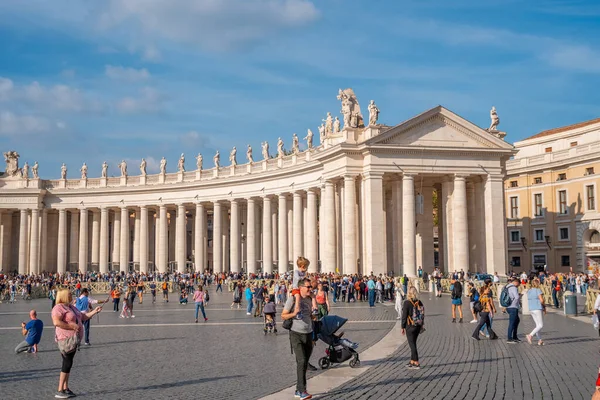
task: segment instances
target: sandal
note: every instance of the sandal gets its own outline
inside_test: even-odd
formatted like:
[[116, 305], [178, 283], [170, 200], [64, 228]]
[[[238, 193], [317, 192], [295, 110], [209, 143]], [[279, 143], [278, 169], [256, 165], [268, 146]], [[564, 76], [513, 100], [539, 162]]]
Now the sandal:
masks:
[[541, 339], [538, 343], [539, 346], [544, 346], [545, 344]]
[[532, 336], [530, 335], [526, 335], [526, 338], [529, 344], [531, 345], [532, 343]]

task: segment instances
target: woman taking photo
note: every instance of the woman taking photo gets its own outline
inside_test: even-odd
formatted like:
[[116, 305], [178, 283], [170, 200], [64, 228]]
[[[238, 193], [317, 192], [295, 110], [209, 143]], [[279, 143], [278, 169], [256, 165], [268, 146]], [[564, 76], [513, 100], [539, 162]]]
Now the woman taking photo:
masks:
[[540, 288], [540, 280], [536, 278], [531, 281], [531, 288], [527, 292], [528, 303], [530, 312], [535, 324], [535, 327], [531, 333], [525, 336], [531, 345], [533, 336], [535, 334], [538, 340], [538, 345], [542, 346], [544, 344], [539, 333], [543, 327], [543, 316], [546, 312], [546, 309], [542, 292]]
[[404, 301], [402, 309], [402, 316], [401, 323], [402, 329], [401, 333], [406, 335], [411, 352], [411, 358], [407, 368], [412, 369], [420, 369], [417, 347], [417, 339], [420, 333], [424, 332], [424, 321], [425, 315], [423, 303], [417, 298], [417, 291], [415, 287], [409, 287], [407, 295], [407, 300]]
[[82, 313], [75, 307], [71, 304], [73, 300], [71, 293], [68, 289], [61, 289], [57, 291], [56, 300], [56, 304], [52, 310], [51, 314], [53, 323], [56, 328], [55, 336], [62, 356], [62, 365], [57, 392], [54, 398], [70, 398], [76, 395], [69, 389], [69, 377], [75, 355], [79, 344], [83, 336], [83, 322], [89, 319], [102, 310], [100, 306], [91, 311], [86, 314]]

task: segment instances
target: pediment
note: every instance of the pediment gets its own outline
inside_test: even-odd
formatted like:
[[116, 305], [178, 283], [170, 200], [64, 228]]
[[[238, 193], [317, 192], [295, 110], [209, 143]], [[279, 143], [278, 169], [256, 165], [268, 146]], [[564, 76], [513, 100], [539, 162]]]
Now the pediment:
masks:
[[452, 148], [470, 148], [513, 150], [513, 146], [496, 137], [479, 127], [446, 109], [439, 106], [400, 124], [367, 141], [367, 145], [389, 145], [439, 148], [443, 147]]

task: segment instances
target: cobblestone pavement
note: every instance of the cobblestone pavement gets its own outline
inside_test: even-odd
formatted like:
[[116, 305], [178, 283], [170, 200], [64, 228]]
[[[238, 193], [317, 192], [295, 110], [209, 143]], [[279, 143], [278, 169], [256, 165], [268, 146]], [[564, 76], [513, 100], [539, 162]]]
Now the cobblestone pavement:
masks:
[[[295, 383], [295, 362], [291, 354], [287, 332], [281, 328], [278, 336], [263, 336], [262, 319], [246, 316], [245, 310], [230, 310], [231, 295], [225, 290], [224, 294], [211, 293], [211, 303], [207, 309], [208, 322], [195, 324], [193, 304], [183, 306], [174, 302], [153, 304], [146, 298], [143, 304], [134, 306], [135, 319], [121, 319], [112, 310], [112, 303], [107, 304], [98, 319], [93, 317], [91, 332], [91, 346], [82, 348], [75, 357], [70, 386], [80, 397], [88, 399], [255, 399], [283, 389]], [[18, 301], [15, 305], [0, 303], [0, 397], [10, 399], [53, 398], [57, 386], [61, 360], [55, 342], [48, 300], [35, 300], [30, 302]], [[394, 326], [396, 314], [393, 307], [379, 305], [372, 310], [364, 303], [333, 305], [333, 313], [350, 318], [345, 330], [347, 337], [360, 343], [360, 352], [379, 341]], [[14, 348], [22, 339], [20, 332], [20, 321], [28, 321], [28, 310], [36, 308], [45, 326], [39, 353], [14, 355]], [[310, 361], [315, 365], [324, 352], [323, 344], [318, 344]]]
[[[598, 351], [598, 335], [591, 324], [565, 317], [557, 313], [548, 313], [545, 317], [542, 333], [546, 346], [528, 345], [524, 336], [534, 328], [531, 316], [522, 316], [518, 334], [524, 342], [517, 344], [506, 344], [508, 318], [507, 314], [497, 314], [492, 326], [501, 339], [496, 341], [489, 341], [484, 338], [478, 342], [469, 339], [475, 325], [467, 322], [472, 318], [465, 318], [466, 324], [450, 323], [450, 300], [446, 295], [442, 298], [430, 298], [426, 292], [423, 298], [426, 309], [426, 331], [418, 340], [419, 357], [423, 366], [422, 370], [407, 370], [405, 366], [411, 357], [409, 347], [405, 342], [391, 357], [368, 370], [360, 376], [323, 396], [318, 399], [388, 399], [392, 398], [435, 399], [590, 399], [594, 389], [600, 358]], [[467, 311], [468, 304], [462, 307]]]

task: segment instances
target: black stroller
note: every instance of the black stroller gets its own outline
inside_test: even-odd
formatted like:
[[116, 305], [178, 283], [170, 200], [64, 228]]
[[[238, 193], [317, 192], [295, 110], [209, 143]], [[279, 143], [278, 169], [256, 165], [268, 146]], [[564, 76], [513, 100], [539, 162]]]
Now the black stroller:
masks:
[[326, 356], [319, 359], [319, 366], [324, 370], [329, 368], [332, 363], [341, 363], [351, 359], [349, 363], [351, 368], [356, 368], [360, 366], [359, 354], [354, 350], [358, 345], [346, 339], [341, 339], [340, 335], [334, 335], [347, 321], [347, 319], [333, 315], [329, 315], [323, 317], [318, 324], [318, 332], [317, 337], [329, 346], [326, 350]]

